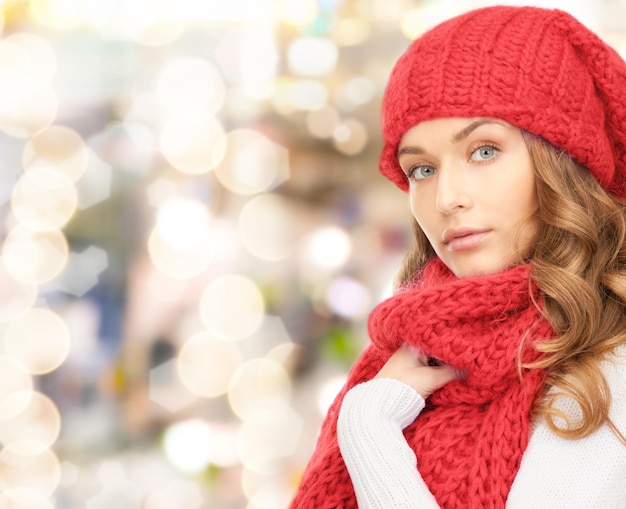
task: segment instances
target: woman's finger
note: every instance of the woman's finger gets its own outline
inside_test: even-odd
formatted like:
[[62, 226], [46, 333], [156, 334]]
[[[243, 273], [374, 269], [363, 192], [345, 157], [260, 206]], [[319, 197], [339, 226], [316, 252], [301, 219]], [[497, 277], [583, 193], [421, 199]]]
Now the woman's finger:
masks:
[[416, 390], [425, 399], [436, 390], [447, 383], [458, 378], [458, 371], [451, 367], [446, 365], [438, 366], [429, 365], [429, 359], [423, 352], [408, 346], [404, 345], [397, 350], [388, 360], [376, 376], [376, 378], [393, 378], [408, 384]]

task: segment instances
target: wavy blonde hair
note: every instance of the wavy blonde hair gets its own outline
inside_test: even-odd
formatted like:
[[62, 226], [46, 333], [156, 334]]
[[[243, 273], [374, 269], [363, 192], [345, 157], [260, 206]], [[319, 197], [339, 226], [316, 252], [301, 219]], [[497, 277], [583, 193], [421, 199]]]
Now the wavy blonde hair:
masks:
[[[545, 417], [550, 427], [560, 436], [573, 439], [587, 436], [606, 424], [626, 446], [626, 438], [610, 421], [611, 392], [600, 365], [603, 356], [626, 341], [626, 204], [608, 194], [585, 168], [542, 139], [522, 131], [535, 171], [538, 209], [534, 217], [529, 220], [538, 222], [539, 228], [532, 255], [531, 276], [543, 293], [545, 299], [543, 312], [557, 333], [557, 337], [539, 344], [537, 348], [547, 354], [541, 361], [519, 368], [534, 369], [543, 368], [547, 370], [546, 393], [535, 405], [535, 415]], [[413, 219], [414, 241], [399, 270], [396, 283], [400, 285], [408, 283], [435, 253], [417, 222]], [[554, 404], [562, 397], [572, 397], [581, 410], [581, 419], [573, 419]], [[553, 385], [558, 391], [547, 391]]]

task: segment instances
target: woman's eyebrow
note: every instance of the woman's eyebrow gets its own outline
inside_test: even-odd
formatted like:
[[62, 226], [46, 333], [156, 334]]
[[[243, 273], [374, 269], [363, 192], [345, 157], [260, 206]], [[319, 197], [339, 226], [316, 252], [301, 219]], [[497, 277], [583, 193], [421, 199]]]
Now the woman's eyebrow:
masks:
[[458, 143], [468, 137], [474, 130], [483, 125], [488, 124], [495, 124], [499, 125], [503, 127], [508, 127], [505, 123], [492, 119], [478, 119], [467, 126], [457, 133], [451, 138], [451, 142], [454, 144]]
[[[483, 125], [490, 124], [496, 124], [506, 128], [510, 127], [507, 124], [493, 119], [478, 119], [467, 126], [452, 136], [451, 141], [454, 145], [468, 137], [474, 130]], [[418, 155], [426, 154], [426, 151], [420, 147], [412, 145], [400, 148], [397, 153], [398, 157], [405, 154]]]
[[417, 146], [405, 146], [407, 147], [403, 147], [398, 150], [397, 155], [399, 157], [402, 155], [407, 154], [420, 155], [425, 153], [425, 151], [421, 148]]

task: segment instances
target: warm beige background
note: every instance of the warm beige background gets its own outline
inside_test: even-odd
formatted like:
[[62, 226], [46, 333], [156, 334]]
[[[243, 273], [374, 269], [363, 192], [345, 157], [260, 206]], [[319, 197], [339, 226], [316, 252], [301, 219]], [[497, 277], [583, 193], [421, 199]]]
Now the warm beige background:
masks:
[[[368, 310], [389, 292], [393, 273], [408, 241], [406, 197], [377, 174], [379, 101], [390, 67], [412, 38], [442, 19], [492, 2], [464, 0], [8, 0], [0, 1], [0, 225], [2, 244], [0, 263], [0, 508], [119, 509], [278, 509], [286, 507], [312, 449], [325, 410], [366, 340], [365, 327]], [[626, 55], [626, 1], [534, 2], [568, 10]]]

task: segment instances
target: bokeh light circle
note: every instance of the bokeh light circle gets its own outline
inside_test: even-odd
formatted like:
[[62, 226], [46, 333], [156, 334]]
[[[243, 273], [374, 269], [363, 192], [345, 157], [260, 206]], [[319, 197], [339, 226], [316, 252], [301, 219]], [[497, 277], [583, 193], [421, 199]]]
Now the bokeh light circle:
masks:
[[293, 480], [290, 475], [285, 476], [284, 469], [276, 469], [276, 471], [269, 473], [263, 473], [246, 468], [244, 468], [241, 474], [241, 486], [242, 490], [249, 502], [245, 509], [274, 509], [278, 507], [288, 507], [293, 496], [294, 487]]
[[314, 22], [320, 8], [315, 0], [281, 0], [277, 3], [276, 1], [277, 15], [280, 20], [285, 23], [297, 26], [306, 26]]
[[335, 23], [331, 33], [332, 39], [340, 46], [355, 46], [361, 44], [367, 39], [371, 32], [371, 23], [369, 19], [361, 16], [353, 16], [351, 17], [343, 17]]
[[28, 3], [32, 13], [37, 20], [44, 25], [54, 29], [63, 30], [67, 30], [75, 28], [81, 24], [83, 20], [82, 15], [83, 10], [81, 0], [30, 0]]
[[187, 473], [198, 473], [205, 469], [209, 464], [224, 468], [231, 467], [237, 464], [239, 460], [237, 454], [237, 427], [218, 421], [208, 421], [198, 418], [192, 418], [174, 423], [166, 430], [164, 437], [164, 446], [165, 454], [170, 463], [180, 470]]
[[46, 168], [37, 168], [30, 171], [23, 173], [13, 189], [11, 205], [14, 214], [20, 223], [33, 230], [51, 230], [63, 227], [69, 220], [75, 212], [78, 201], [77, 189], [71, 179], [62, 172]]
[[288, 101], [295, 110], [310, 111], [319, 109], [327, 105], [329, 97], [329, 92], [327, 86], [323, 83], [319, 81], [311, 79], [300, 79], [290, 84], [286, 92]]
[[39, 375], [51, 372], [60, 366], [68, 356], [70, 348], [70, 333], [67, 325], [61, 317], [51, 310], [39, 308], [32, 308], [16, 318], [7, 325], [4, 338], [5, 351], [24, 367], [29, 373]]
[[58, 108], [58, 99], [50, 83], [57, 66], [56, 56], [50, 44], [41, 37], [33, 34], [23, 33], [15, 33], [0, 41], [0, 95], [3, 99], [0, 103], [0, 129], [11, 136], [23, 138], [30, 136], [50, 125], [56, 116]]
[[458, 14], [464, 10], [463, 2], [448, 3], [440, 2], [430, 2], [417, 8], [409, 9], [404, 12], [400, 24], [400, 28], [405, 37], [412, 40], [418, 38], [425, 32], [434, 26]]
[[214, 446], [214, 437], [210, 425], [202, 419], [191, 419], [184, 421], [180, 421], [169, 426], [164, 435], [163, 443], [166, 456], [172, 465], [186, 473], [198, 473], [204, 470], [209, 464], [211, 457], [211, 453]]
[[31, 86], [23, 90], [18, 100], [13, 103], [12, 108], [8, 111], [0, 111], [0, 127], [6, 134], [18, 138], [27, 138], [50, 126], [54, 121], [57, 115], [59, 107], [59, 100], [53, 88], [49, 84], [35, 86], [31, 84]]
[[335, 68], [338, 58], [338, 49], [336, 44], [330, 39], [319, 37], [312, 37], [308, 36], [295, 39], [289, 46], [287, 53], [287, 62], [290, 69], [295, 75], [302, 76], [323, 76], [329, 73]]
[[292, 391], [291, 381], [289, 376], [282, 364], [268, 358], [257, 358], [246, 362], [239, 367], [231, 379], [229, 387], [228, 399], [232, 409], [240, 418], [245, 419], [272, 405], [286, 403], [290, 400]]
[[199, 311], [202, 322], [209, 333], [223, 340], [240, 340], [250, 336], [259, 329], [264, 318], [265, 310], [265, 305], [263, 297], [258, 287], [252, 280], [240, 275], [233, 274], [221, 276], [208, 284], [202, 293], [199, 304]]
[[0, 417], [0, 441], [4, 444], [13, 444], [13, 451], [28, 455], [38, 454], [52, 446], [59, 436], [61, 425], [61, 419], [59, 411], [54, 402], [47, 396], [39, 392], [23, 390], [14, 392], [3, 399], [2, 406], [3, 413]]
[[321, 108], [307, 113], [306, 120], [307, 129], [315, 137], [323, 139], [331, 138], [336, 128], [340, 122], [340, 116], [337, 110], [332, 106], [328, 105]]
[[33, 387], [33, 377], [22, 367], [9, 356], [0, 354], [0, 415], [8, 415], [10, 407], [14, 405], [10, 399], [5, 403], [6, 398], [19, 391], [32, 391]]
[[[3, 509], [59, 509], [58, 508], [51, 499], [41, 494], [37, 494], [37, 490], [31, 490], [27, 489], [25, 493], [20, 489], [8, 490], [5, 492], [0, 493], [0, 508]], [[13, 497], [17, 496], [19, 498], [20, 490], [26, 497], [27, 501], [16, 501]]]
[[172, 245], [172, 237], [163, 237], [163, 229], [156, 226], [152, 231], [148, 240], [148, 250], [153, 264], [164, 274], [177, 279], [189, 279], [198, 275], [205, 271], [212, 261], [214, 250], [214, 243], [209, 231], [205, 232], [193, 245]]
[[241, 460], [246, 468], [256, 472], [268, 474], [279, 472], [284, 459], [292, 456], [296, 448], [300, 435], [302, 424], [302, 419], [295, 411], [286, 404], [276, 404], [259, 410], [244, 420], [239, 430], [238, 437], [238, 449]]
[[54, 49], [50, 43], [44, 38], [36, 34], [24, 32], [19, 32], [8, 36], [4, 41], [14, 44], [23, 50], [31, 65], [30, 71], [38, 82], [51, 82], [57, 69], [58, 60]]
[[287, 150], [256, 131], [248, 129], [238, 129], [230, 132], [226, 135], [227, 149], [222, 162], [215, 168], [215, 175], [222, 185], [232, 192], [243, 195], [256, 194], [268, 190], [287, 176], [289, 172], [289, 163]]
[[[33, 284], [22, 281], [17, 278], [6, 269], [4, 255], [0, 259], [0, 322], [6, 322], [11, 320], [31, 307], [35, 302], [38, 292], [37, 287]], [[27, 272], [30, 278], [31, 272]]]
[[39, 285], [52, 280], [65, 268], [69, 255], [69, 248], [66, 238], [60, 230], [33, 231], [26, 227], [18, 225], [9, 232], [2, 248], [2, 253], [5, 269], [12, 277], [28, 285]]
[[10, 503], [32, 504], [39, 508], [41, 503], [46, 508], [47, 499], [58, 487], [61, 477], [61, 468], [59, 460], [53, 451], [34, 444], [30, 449], [42, 449], [38, 454], [25, 454], [22, 447], [17, 444], [10, 443], [0, 450], [0, 475], [3, 485], [2, 497]]
[[164, 46], [171, 43], [182, 34], [185, 26], [183, 22], [178, 18], [177, 13], [182, 9], [180, 5], [174, 2], [152, 2], [144, 0], [139, 2], [135, 0], [131, 2], [123, 2], [116, 5], [116, 15], [110, 22], [108, 27], [100, 26], [100, 30], [105, 34], [121, 30], [125, 38], [147, 46]]
[[359, 105], [368, 103], [375, 97], [376, 91], [376, 85], [370, 78], [363, 76], [357, 76], [346, 83], [344, 87], [344, 92], [347, 98], [355, 105]]
[[230, 379], [241, 363], [242, 358], [239, 347], [235, 344], [217, 339], [206, 333], [199, 333], [187, 340], [180, 349], [177, 359], [177, 371], [183, 385], [192, 393], [202, 397], [215, 397], [227, 393]]
[[368, 141], [368, 134], [365, 125], [360, 121], [352, 119], [348, 119], [336, 126], [333, 132], [333, 142], [336, 149], [341, 152], [347, 155], [356, 155], [364, 150]]
[[296, 237], [296, 229], [290, 209], [286, 200], [276, 195], [267, 194], [258, 196], [250, 200], [244, 207], [241, 212], [238, 226], [241, 242], [250, 253], [260, 259], [271, 261], [283, 260], [289, 257], [292, 253]]
[[177, 507], [183, 507], [186, 509], [201, 509], [203, 502], [202, 492], [198, 483], [189, 480], [181, 479], [174, 479], [158, 486], [148, 494], [145, 503], [145, 509], [171, 509]]
[[312, 265], [313, 267], [325, 269], [337, 269], [346, 263], [352, 253], [353, 245], [350, 237], [346, 231], [336, 226], [324, 226], [318, 228], [303, 239], [302, 246], [302, 254], [306, 265]]
[[197, 247], [208, 234], [210, 223], [210, 216], [207, 207], [201, 202], [191, 199], [180, 197], [172, 197], [162, 202], [158, 208], [156, 226], [162, 239], [176, 249], [187, 250]]
[[329, 308], [333, 310], [337, 315], [352, 319], [364, 317], [370, 309], [370, 294], [366, 287], [358, 280], [345, 276], [338, 278], [331, 282], [326, 291], [325, 299]]
[[212, 114], [217, 113], [224, 103], [226, 88], [223, 80], [218, 70], [209, 62], [203, 59], [191, 57], [172, 58], [165, 64], [156, 77], [155, 82], [155, 90], [161, 107], [166, 115], [178, 114], [182, 111], [201, 112]]
[[57, 170], [66, 175], [74, 182], [78, 181], [86, 171], [89, 159], [89, 154], [85, 142], [77, 132], [64, 126], [51, 126], [29, 139], [25, 144], [22, 156], [22, 163], [26, 170], [43, 167], [50, 167]]
[[29, 68], [29, 60], [27, 52], [18, 45], [11, 42], [3, 38], [0, 42], [0, 91], [3, 97], [3, 101], [0, 105], [0, 119], [4, 119], [12, 113], [15, 109], [15, 103], [20, 101], [23, 95], [24, 91], [32, 80], [33, 74], [33, 70]]
[[161, 151], [166, 159], [174, 168], [183, 173], [193, 175], [203, 174], [211, 170], [223, 160], [227, 143], [223, 127], [219, 120], [211, 115], [194, 112], [185, 112], [176, 115], [168, 119], [164, 124], [161, 134]]

